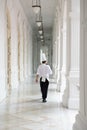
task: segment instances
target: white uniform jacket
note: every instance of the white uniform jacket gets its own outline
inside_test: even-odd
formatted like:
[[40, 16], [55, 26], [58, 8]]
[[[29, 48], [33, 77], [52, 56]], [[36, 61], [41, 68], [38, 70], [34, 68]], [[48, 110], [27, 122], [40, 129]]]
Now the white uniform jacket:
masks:
[[43, 64], [39, 65], [39, 66], [37, 70], [37, 76], [38, 74], [40, 78], [43, 77], [41, 78], [46, 78], [49, 82], [49, 75], [53, 74], [52, 73], [52, 71], [49, 65]]

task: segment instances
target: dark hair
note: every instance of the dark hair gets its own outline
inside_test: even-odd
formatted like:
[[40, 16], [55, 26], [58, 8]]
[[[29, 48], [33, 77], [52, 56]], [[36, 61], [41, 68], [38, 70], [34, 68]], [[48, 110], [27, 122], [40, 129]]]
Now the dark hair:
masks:
[[42, 61], [42, 63], [46, 63], [46, 61]]

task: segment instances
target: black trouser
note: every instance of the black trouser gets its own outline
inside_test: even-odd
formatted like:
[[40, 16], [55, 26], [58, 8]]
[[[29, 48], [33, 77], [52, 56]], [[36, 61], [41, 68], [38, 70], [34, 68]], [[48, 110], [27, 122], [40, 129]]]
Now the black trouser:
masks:
[[44, 82], [41, 81], [42, 79], [41, 77], [40, 79], [40, 86], [41, 88], [42, 98], [45, 99], [47, 98], [48, 88], [49, 82], [46, 78], [46, 81]]

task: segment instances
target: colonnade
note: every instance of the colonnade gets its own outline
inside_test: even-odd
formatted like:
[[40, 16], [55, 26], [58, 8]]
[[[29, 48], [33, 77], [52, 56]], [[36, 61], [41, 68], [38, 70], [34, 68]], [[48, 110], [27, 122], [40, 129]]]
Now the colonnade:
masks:
[[[87, 119], [87, 72], [87, 57], [86, 59], [87, 47], [86, 43], [87, 41], [87, 16], [87, 1], [85, 0], [76, 0], [78, 1], [72, 0], [60, 0], [62, 1], [58, 1], [58, 3], [55, 20], [54, 25], [54, 37], [53, 41], [54, 45], [54, 50], [53, 59], [55, 58], [53, 65], [54, 70], [55, 70], [55, 68], [58, 73], [54, 75], [56, 79], [56, 77], [58, 77], [57, 81], [57, 90], [63, 92], [62, 99], [63, 106], [64, 106], [71, 109], [78, 109], [78, 115], [76, 116], [76, 120], [73, 126], [73, 130], [86, 130], [87, 128], [87, 123], [86, 125]], [[56, 53], [55, 49], [57, 48], [58, 46], [58, 52]], [[58, 30], [56, 29], [55, 28], [55, 27], [59, 29]], [[57, 62], [58, 59], [58, 64]], [[56, 59], [55, 57], [56, 55]]]
[[18, 88], [19, 84], [28, 78], [32, 73], [32, 31], [31, 26], [30, 26], [26, 16], [25, 15], [24, 11], [19, 1], [17, 0], [4, 0], [2, 1], [0, 0], [0, 32], [1, 30], [0, 39], [0, 79], [1, 83], [0, 84], [0, 101], [2, 101], [8, 94], [8, 93], [11, 89]]
[[[80, 32], [79, 34], [80, 28], [80, 5], [79, 0], [76, 1], [72, 0], [73, 1], [67, 0], [63, 0], [61, 5], [61, 1], [58, 2], [58, 6], [57, 7], [55, 20], [54, 25], [54, 40], [53, 38], [54, 47], [53, 54], [54, 52], [53, 59], [55, 59], [53, 63], [53, 67], [56, 73], [55, 76], [57, 79], [57, 90], [62, 92], [63, 94], [63, 106], [70, 108], [74, 108], [75, 109], [79, 108], [79, 79], [80, 75], [79, 74], [80, 70], [79, 61], [80, 51], [79, 53], [80, 45]], [[74, 5], [76, 4], [77, 6]], [[77, 1], [77, 5], [76, 3]], [[56, 50], [58, 51], [55, 51]]]
[[[87, 92], [87, 57], [86, 59], [87, 51], [87, 12], [87, 1], [85, 0], [58, 0], [58, 4], [56, 10], [55, 18], [54, 22], [53, 39], [53, 59], [52, 61], [54, 76], [57, 82], [57, 91], [61, 92], [62, 94], [62, 100], [63, 106], [72, 109], [78, 109], [79, 111], [78, 115], [76, 116], [76, 120], [73, 126], [73, 130], [87, 130]], [[27, 79], [32, 73], [32, 30], [28, 20], [20, 3], [19, 0], [0, 0], [0, 32], [1, 30], [0, 37], [0, 91], [0, 101], [1, 101], [6, 97], [10, 89], [18, 88], [19, 83]], [[51, 46], [50, 49], [50, 54], [52, 53], [51, 50]]]
[[73, 127], [74, 130], [86, 130], [87, 128], [87, 57], [86, 59], [87, 53], [87, 1], [85, 0], [81, 0], [80, 3], [80, 15], [81, 13], [80, 20], [80, 107], [78, 115], [76, 117], [76, 121]]

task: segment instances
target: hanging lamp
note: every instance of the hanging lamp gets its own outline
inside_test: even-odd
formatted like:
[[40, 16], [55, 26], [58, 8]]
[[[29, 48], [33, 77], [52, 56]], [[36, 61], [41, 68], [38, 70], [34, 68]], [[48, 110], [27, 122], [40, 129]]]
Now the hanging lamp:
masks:
[[38, 14], [36, 16], [36, 22], [38, 27], [40, 27], [42, 23], [42, 19], [41, 12], [41, 7], [40, 10]]
[[40, 2], [40, 0], [32, 0], [32, 6], [33, 10], [36, 14], [39, 13], [41, 7]]

